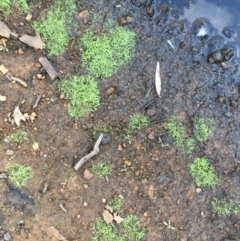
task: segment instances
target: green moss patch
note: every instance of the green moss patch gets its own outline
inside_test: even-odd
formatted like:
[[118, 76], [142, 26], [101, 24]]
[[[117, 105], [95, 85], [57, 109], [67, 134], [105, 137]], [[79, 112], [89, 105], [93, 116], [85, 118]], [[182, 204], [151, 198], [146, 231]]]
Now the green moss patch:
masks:
[[29, 166], [18, 164], [7, 164], [6, 167], [6, 171], [8, 172], [9, 178], [17, 187], [23, 187], [29, 179], [33, 177], [33, 171], [31, 167]]
[[89, 76], [74, 76], [68, 79], [62, 79], [59, 84], [59, 89], [65, 94], [66, 98], [70, 100], [71, 102], [71, 106], [69, 109], [69, 113], [71, 117], [76, 118], [80, 117], [92, 111], [95, 111], [100, 104], [100, 92], [97, 86], [97, 84], [93, 78]]
[[68, 44], [69, 40], [69, 37], [67, 31], [67, 27], [70, 23], [71, 26], [71, 19], [75, 11], [76, 6], [75, 5], [72, 0], [56, 0], [47, 13], [47, 17], [43, 20], [34, 22], [33, 26], [43, 37], [50, 55], [57, 55], [63, 52]]
[[215, 172], [214, 168], [210, 165], [209, 161], [205, 158], [196, 158], [190, 165], [190, 173], [193, 177], [194, 178], [197, 185], [198, 186], [214, 186], [218, 184], [219, 180], [219, 179], [216, 173]]
[[109, 77], [116, 73], [119, 67], [129, 62], [132, 58], [135, 44], [135, 33], [131, 31], [125, 27], [117, 26], [109, 30], [108, 30], [102, 34], [98, 35], [91, 31], [86, 32], [82, 37], [80, 43], [84, 50], [82, 53], [82, 60], [84, 67], [88, 70], [90, 75], [97, 77]]

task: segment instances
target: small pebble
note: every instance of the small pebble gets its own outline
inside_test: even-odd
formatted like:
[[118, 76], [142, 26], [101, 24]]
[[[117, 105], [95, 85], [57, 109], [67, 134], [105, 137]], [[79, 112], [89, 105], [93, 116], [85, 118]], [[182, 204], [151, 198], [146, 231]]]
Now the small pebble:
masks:
[[148, 136], [149, 141], [150, 140], [154, 140], [155, 136], [154, 138], [154, 135], [152, 131]]
[[104, 198], [102, 198], [102, 203], [106, 203], [106, 199]]
[[11, 150], [7, 150], [6, 153], [7, 155], [12, 156], [14, 153], [15, 152]]
[[87, 184], [83, 184], [83, 188], [86, 189], [88, 189], [88, 185]]
[[59, 98], [61, 99], [61, 100], [65, 98], [65, 95], [62, 93], [61, 93]]
[[83, 204], [84, 207], [87, 207], [88, 205], [87, 201], [86, 203], [85, 201]]
[[199, 193], [201, 192], [201, 189], [200, 188], [196, 188], [196, 192]]

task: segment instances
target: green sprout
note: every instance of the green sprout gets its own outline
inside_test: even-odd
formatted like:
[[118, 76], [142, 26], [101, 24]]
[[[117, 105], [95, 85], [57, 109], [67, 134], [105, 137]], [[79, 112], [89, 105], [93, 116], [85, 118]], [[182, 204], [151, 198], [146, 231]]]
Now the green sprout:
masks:
[[80, 117], [92, 111], [95, 111], [100, 104], [100, 92], [97, 86], [97, 84], [93, 78], [89, 76], [74, 76], [69, 79], [62, 79], [59, 84], [59, 89], [65, 94], [66, 98], [70, 100], [71, 102], [71, 106], [69, 109], [69, 113], [71, 117], [76, 118]]
[[176, 228], [171, 225], [171, 221], [169, 219], [168, 222], [163, 221], [165, 222], [162, 223], [166, 226], [167, 226], [168, 229], [176, 230], [174, 229]]
[[188, 154], [191, 154], [193, 151], [195, 147], [195, 143], [194, 139], [190, 137], [188, 138], [184, 138], [183, 136], [184, 132], [185, 134], [186, 128], [182, 122], [177, 115], [172, 115], [169, 121], [170, 122], [167, 122], [165, 126], [170, 136], [174, 138], [175, 143], [176, 147], [182, 150]]
[[209, 161], [205, 158], [196, 158], [190, 165], [190, 173], [193, 177], [194, 178], [197, 185], [198, 186], [214, 186], [218, 184], [219, 180], [219, 179], [215, 173], [214, 168], [210, 165]]
[[98, 124], [94, 125], [93, 130], [93, 136], [96, 137], [98, 133], [109, 133], [112, 129], [112, 127], [108, 127], [104, 124], [100, 123], [96, 123]]
[[10, 10], [10, 0], [1, 0], [0, 3], [0, 11], [5, 12], [9, 12]]
[[108, 175], [109, 173], [110, 175], [110, 169], [106, 162], [100, 162], [96, 164], [93, 164], [91, 169], [92, 173], [93, 173], [98, 176], [102, 178]]
[[26, 13], [29, 9], [29, 7], [26, 0], [16, 0], [20, 5], [20, 10], [22, 13]]
[[149, 125], [149, 120], [148, 116], [144, 116], [146, 115], [135, 113], [137, 114], [133, 114], [130, 118], [130, 121], [128, 125], [128, 127], [126, 131], [123, 135], [123, 136], [126, 141], [127, 139], [130, 145], [131, 143], [131, 138], [132, 134], [134, 131], [139, 130]]
[[240, 203], [236, 204], [234, 202], [232, 199], [228, 199], [222, 198], [224, 199], [213, 198], [212, 202], [211, 202], [213, 210], [219, 215], [227, 216], [233, 213], [236, 214], [240, 213]]
[[53, 5], [48, 10], [46, 19], [39, 21], [34, 22], [33, 26], [43, 37], [46, 42], [47, 49], [49, 50], [49, 55], [57, 55], [63, 52], [68, 44], [69, 38], [67, 28], [71, 28], [72, 22], [68, 19], [71, 19], [74, 14], [76, 7], [72, 0], [55, 0]]
[[119, 211], [121, 207], [122, 203], [122, 199], [120, 197], [116, 196], [114, 198], [108, 201], [108, 206], [112, 207], [113, 211]]
[[27, 136], [28, 136], [26, 131], [24, 130], [18, 130], [14, 132], [13, 132], [9, 135], [9, 139], [13, 141], [18, 144], [20, 144], [25, 140], [27, 140]]
[[127, 63], [131, 60], [133, 53], [135, 42], [136, 37], [135, 33], [125, 27], [117, 26], [116, 27], [108, 29], [102, 34], [97, 34], [91, 30], [89, 30], [84, 34], [82, 36], [80, 42], [80, 46], [82, 46], [84, 50], [82, 53], [82, 58], [83, 66], [88, 70], [90, 75], [97, 77], [109, 77], [116, 73], [119, 67]]
[[215, 126], [215, 124], [214, 119], [210, 118], [200, 117], [201, 118], [197, 118], [194, 122], [194, 135], [197, 141], [202, 142], [207, 140], [209, 136], [213, 133]]
[[133, 114], [130, 118], [129, 126], [129, 130], [133, 131], [138, 130], [139, 130], [145, 127], [149, 124], [149, 120], [148, 116], [146, 116], [142, 114]]
[[6, 167], [6, 171], [8, 172], [9, 178], [17, 187], [23, 187], [29, 179], [33, 177], [33, 171], [31, 167], [29, 166], [18, 164], [7, 164]]

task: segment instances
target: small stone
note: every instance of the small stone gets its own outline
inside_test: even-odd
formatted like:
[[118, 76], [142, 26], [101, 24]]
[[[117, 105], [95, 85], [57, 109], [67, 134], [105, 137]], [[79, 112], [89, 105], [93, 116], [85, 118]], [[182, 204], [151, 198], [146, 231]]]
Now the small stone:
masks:
[[26, 19], [28, 21], [30, 21], [32, 18], [32, 14], [28, 13], [30, 14], [27, 14]]
[[29, 119], [29, 114], [27, 113], [25, 113], [23, 114], [26, 119]]
[[7, 149], [6, 154], [10, 156], [14, 155], [14, 151], [10, 150], [8, 150]]
[[0, 70], [4, 76], [8, 71], [8, 70], [3, 64], [1, 65], [0, 66]]
[[36, 117], [37, 115], [34, 111], [33, 113], [32, 111], [31, 116]]
[[88, 185], [87, 184], [83, 184], [83, 188], [86, 189], [88, 189]]
[[88, 205], [87, 201], [86, 203], [85, 201], [83, 204], [84, 207], [87, 207]]
[[118, 147], [118, 151], [122, 151], [123, 149], [121, 145], [119, 143]]
[[4, 240], [7, 241], [11, 241], [12, 239], [8, 232], [4, 234]]
[[0, 95], [0, 101], [4, 101], [2, 102], [6, 101], [6, 96], [4, 96]]
[[38, 74], [36, 75], [38, 79], [42, 79], [42, 74]]
[[106, 199], [104, 198], [102, 198], [102, 203], [106, 203]]
[[77, 217], [77, 219], [80, 219], [81, 215], [78, 214]]
[[34, 150], [38, 150], [39, 148], [39, 144], [36, 142], [35, 141], [32, 145], [32, 147]]
[[147, 115], [149, 116], [153, 116], [156, 115], [156, 109], [148, 109], [147, 111]]
[[106, 95], [111, 95], [114, 91], [115, 90], [114, 87], [109, 87], [106, 92]]
[[31, 116], [29, 117], [31, 121], [34, 121], [35, 119], [35, 117]]
[[24, 52], [21, 47], [20, 49], [19, 47], [18, 54], [21, 55], [24, 53]]
[[133, 163], [129, 160], [124, 160], [124, 162], [129, 168], [132, 164]]
[[149, 141], [150, 140], [154, 140], [155, 136], [154, 138], [154, 135], [152, 131], [148, 136]]
[[82, 11], [78, 13], [79, 18], [85, 18], [89, 16], [89, 14], [88, 10], [82, 10]]
[[84, 178], [88, 180], [92, 178], [93, 176], [93, 174], [87, 169], [85, 169], [84, 174]]
[[47, 154], [43, 154], [43, 157], [46, 158], [47, 156]]
[[123, 200], [123, 198], [124, 198], [122, 194], [119, 194], [118, 197]]
[[41, 68], [43, 66], [38, 62], [36, 62], [35, 65], [36, 68]]
[[143, 216], [146, 217], [148, 216], [148, 213], [146, 212], [144, 212]]
[[65, 98], [65, 97], [64, 93], [61, 93], [59, 98], [61, 99], [61, 100]]
[[232, 113], [228, 111], [229, 112], [225, 112], [224, 115], [228, 118], [230, 118], [232, 115]]
[[200, 193], [201, 191], [201, 189], [200, 188], [196, 188], [196, 193]]

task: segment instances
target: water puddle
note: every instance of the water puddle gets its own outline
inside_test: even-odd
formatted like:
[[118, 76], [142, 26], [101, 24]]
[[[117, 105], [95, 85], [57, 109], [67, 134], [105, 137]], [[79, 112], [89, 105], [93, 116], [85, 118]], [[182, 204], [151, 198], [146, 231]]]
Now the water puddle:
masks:
[[[192, 0], [194, 1], [186, 0], [158, 0], [156, 5], [158, 10], [162, 8], [162, 6], [170, 6], [172, 12], [179, 11], [180, 18], [185, 19], [191, 24], [193, 24], [192, 28], [194, 33], [200, 37], [205, 35], [205, 31], [209, 38], [217, 36], [219, 41], [226, 45], [231, 45], [236, 53], [235, 53], [237, 57], [239, 57], [240, 39], [240, 1], [236, 0], [229, 1], [217, 0]], [[199, 25], [197, 31], [196, 30], [196, 25]], [[203, 28], [200, 27], [203, 26]]]

